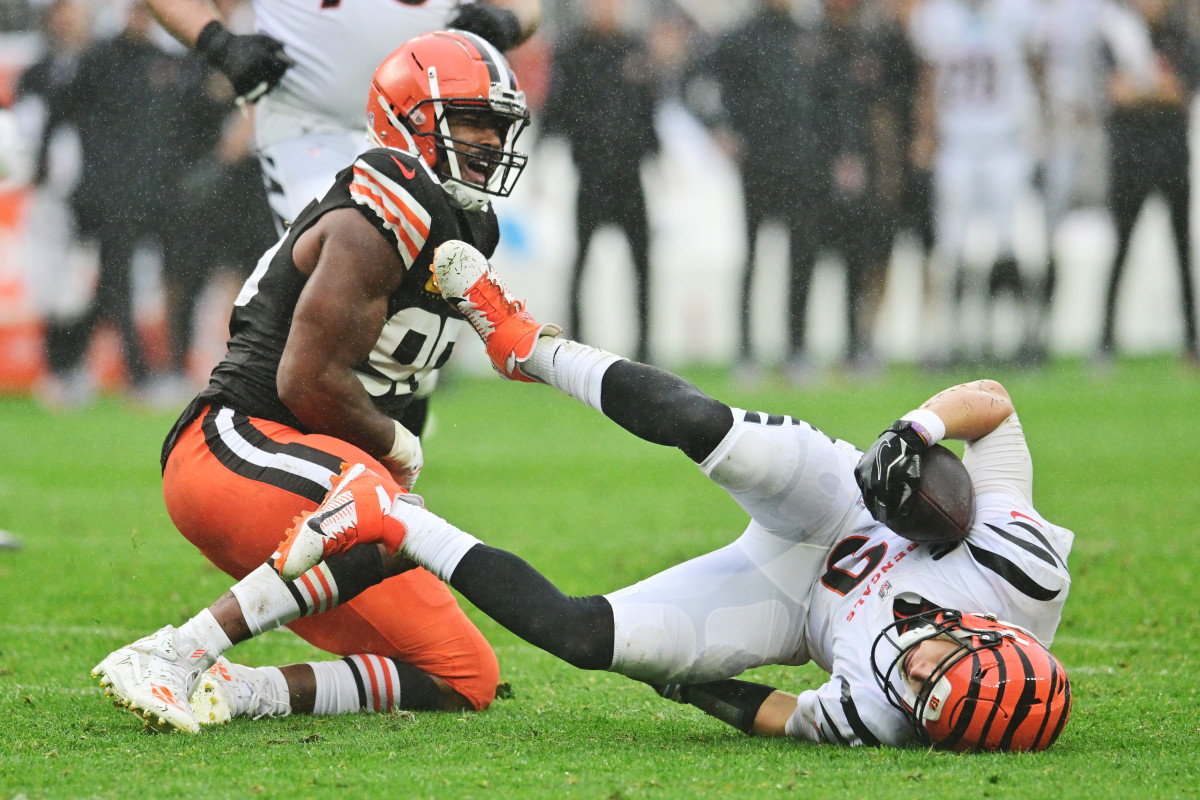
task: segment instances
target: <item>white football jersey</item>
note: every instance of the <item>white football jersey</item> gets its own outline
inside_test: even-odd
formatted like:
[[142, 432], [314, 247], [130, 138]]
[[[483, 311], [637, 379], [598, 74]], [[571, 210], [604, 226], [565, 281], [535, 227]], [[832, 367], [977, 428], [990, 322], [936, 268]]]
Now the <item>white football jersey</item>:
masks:
[[1036, 118], [1037, 101], [1029, 62], [1041, 46], [1041, 11], [1035, 0], [925, 0], [912, 15], [910, 34], [917, 52], [935, 71], [935, 88], [939, 138], [943, 144], [1020, 139]]
[[365, 132], [367, 95], [374, 72], [383, 59], [410, 38], [445, 27], [452, 11], [460, 4], [457, 0], [426, 0], [419, 2], [400, 0], [253, 0], [258, 31], [283, 42], [285, 53], [296, 62], [284, 75], [281, 83], [269, 94], [273, 102], [314, 113], [347, 130]]
[[[803, 692], [787, 728], [789, 735], [830, 743], [902, 746], [916, 739], [907, 719], [889, 704], [871, 668], [874, 642], [884, 627], [927, 606], [996, 614], [1000, 619], [1027, 628], [1047, 647], [1052, 642], [1071, 583], [1066, 564], [1074, 534], [1045, 520], [1032, 508], [1032, 465], [1021, 427], [1015, 414], [992, 433], [967, 448], [964, 459], [976, 491], [976, 515], [966, 541], [953, 548], [914, 544], [875, 522], [863, 507], [857, 525], [830, 553], [827, 570], [813, 588], [808, 620], [808, 648], [812, 660], [830, 673], [830, 680], [817, 689]], [[881, 649], [880, 669], [887, 670], [889, 652]]]
[[1102, 113], [1106, 91], [1106, 74], [1101, 36], [1101, 20], [1112, 0], [1050, 0], [1046, 7], [1045, 42], [1046, 97], [1049, 112], [1057, 116], [1099, 118]]

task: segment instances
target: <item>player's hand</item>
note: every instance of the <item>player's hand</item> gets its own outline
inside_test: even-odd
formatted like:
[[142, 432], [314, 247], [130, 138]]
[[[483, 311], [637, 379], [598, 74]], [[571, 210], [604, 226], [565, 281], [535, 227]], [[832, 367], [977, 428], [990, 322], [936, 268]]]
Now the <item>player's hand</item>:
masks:
[[899, 420], [886, 429], [863, 456], [855, 470], [855, 479], [861, 491], [866, 508], [877, 521], [885, 525], [908, 512], [911, 499], [919, 491], [921, 484], [921, 454], [929, 448], [924, 439], [907, 420]]
[[423, 453], [418, 440], [414, 438], [415, 454], [403, 462], [387, 457], [381, 458], [381, 463], [386, 467], [393, 478], [406, 492], [411, 492], [423, 467]]
[[460, 5], [455, 14], [448, 22], [448, 27], [473, 33], [483, 38], [501, 51], [506, 51], [517, 45], [521, 39], [521, 26], [516, 14], [509, 10], [482, 1]]
[[214, 19], [201, 32], [196, 43], [196, 49], [209, 64], [222, 71], [230, 80], [238, 97], [239, 104], [253, 103], [278, 84], [285, 73], [294, 63], [285, 53], [281, 42], [271, 37], [259, 34], [247, 35], [235, 35]]

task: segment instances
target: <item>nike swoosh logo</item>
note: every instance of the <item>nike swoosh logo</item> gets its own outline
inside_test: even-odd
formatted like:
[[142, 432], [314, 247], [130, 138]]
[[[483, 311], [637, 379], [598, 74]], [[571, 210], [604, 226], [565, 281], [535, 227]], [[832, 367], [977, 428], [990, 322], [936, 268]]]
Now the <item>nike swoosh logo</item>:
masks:
[[400, 169], [406, 179], [411, 180], [415, 177], [415, 171], [407, 168], [394, 156], [390, 156]]
[[345, 508], [353, 502], [353, 498], [347, 498], [343, 503], [321, 514], [310, 517], [308, 523], [310, 527], [323, 537], [327, 536], [321, 528], [321, 526], [325, 521]]

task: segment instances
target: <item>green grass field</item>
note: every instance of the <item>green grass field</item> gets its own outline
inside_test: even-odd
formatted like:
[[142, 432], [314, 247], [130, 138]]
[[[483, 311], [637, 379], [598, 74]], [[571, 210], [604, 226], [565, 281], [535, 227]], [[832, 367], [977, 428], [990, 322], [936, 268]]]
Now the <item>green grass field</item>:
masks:
[[[660, 701], [641, 685], [610, 674], [578, 672], [514, 638], [469, 607], [496, 649], [511, 695], [481, 714], [363, 715], [236, 722], [195, 736], [152, 734], [106, 700], [88, 670], [109, 651], [168, 622], [179, 624], [225, 591], [231, 583], [175, 532], [162, 506], [157, 451], [174, 414], [150, 414], [113, 399], [75, 414], [51, 414], [24, 398], [0, 398], [0, 526], [24, 539], [24, 548], [0, 558], [0, 798], [153, 797], [651, 798], [848, 797], [1170, 798], [1200, 796], [1200, 620], [1200, 535], [1200, 379], [1167, 358], [1126, 361], [1101, 379], [1078, 363], [1059, 364], [1036, 373], [990, 372], [1008, 386], [1021, 414], [1035, 461], [1035, 500], [1042, 514], [1077, 533], [1071, 560], [1074, 584], [1054, 649], [1074, 679], [1073, 719], [1053, 749], [1037, 755], [958, 755], [924, 751], [848, 750], [745, 737], [694, 710]], [[746, 523], [742, 512], [680, 454], [634, 440], [593, 412], [547, 388], [460, 377], [440, 391], [419, 489], [431, 508], [490, 543], [515, 550], [572, 593], [607, 592], [733, 539]], [[778, 384], [747, 393], [718, 371], [686, 372], [702, 389], [734, 405], [797, 415], [831, 434], [865, 445], [892, 420], [944, 386], [983, 374], [926, 375], [898, 368], [874, 383], [792, 390]], [[232, 651], [234, 659], [259, 666], [320, 659], [324, 656], [288, 632], [273, 632]], [[795, 692], [825, 679], [810, 667], [761, 669], [752, 676]]]

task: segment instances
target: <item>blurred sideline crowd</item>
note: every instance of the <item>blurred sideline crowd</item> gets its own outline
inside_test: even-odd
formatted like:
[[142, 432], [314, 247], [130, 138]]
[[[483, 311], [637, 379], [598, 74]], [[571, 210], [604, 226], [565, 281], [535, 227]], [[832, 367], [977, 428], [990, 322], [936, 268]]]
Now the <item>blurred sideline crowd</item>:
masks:
[[[831, 252], [844, 275], [844, 346], [838, 364], [847, 374], [870, 376], [883, 365], [877, 321], [898, 235], [919, 243], [922, 265], [915, 294], [922, 299], [922, 362], [934, 367], [1002, 360], [1034, 365], [1053, 355], [1047, 328], [1059, 276], [1055, 247], [1023, 248], [1019, 228], [1021, 205], [1035, 196], [1047, 241], [1077, 208], [1103, 209], [1116, 241], [1104, 283], [1101, 331], [1091, 357], [1104, 370], [1120, 349], [1116, 317], [1121, 288], [1140, 277], [1125, 273], [1134, 229], [1148, 198], [1155, 197], [1167, 208], [1178, 276], [1177, 298], [1161, 297], [1163, 312], [1182, 314], [1181, 358], [1199, 368], [1190, 230], [1192, 109], [1200, 79], [1200, 3], [1165, 0], [572, 0], [544, 1], [542, 32], [510, 55], [533, 110], [534, 128], [518, 145], [536, 160], [548, 142], [566, 143], [575, 172], [572, 256], [562, 262], [566, 330], [587, 342], [609, 308], [590, 301], [585, 276], [604, 227], [624, 237], [632, 279], [632, 358], [661, 361], [652, 332], [658, 297], [673, 287], [655, 261], [655, 163], [665, 147], [662, 108], [679, 109], [737, 173], [744, 240], [737, 286], [733, 369], [748, 383], [773, 370], [799, 385], [821, 378], [811, 347], [814, 271]], [[221, 353], [225, 319], [238, 287], [276, 238], [253, 142], [253, 115], [236, 106], [228, 80], [171, 39], [136, 0], [13, 0], [0, 10], [0, 390], [33, 390], [48, 407], [77, 407], [110, 388], [153, 406], [182, 406]], [[783, 232], [787, 254], [779, 364], [756, 339], [754, 292], [766, 225]], [[253, 31], [253, 13], [246, 1], [220, 0], [231, 30]], [[543, 184], [526, 179], [524, 203]], [[699, 161], [687, 169], [701, 174], [713, 166]]]

